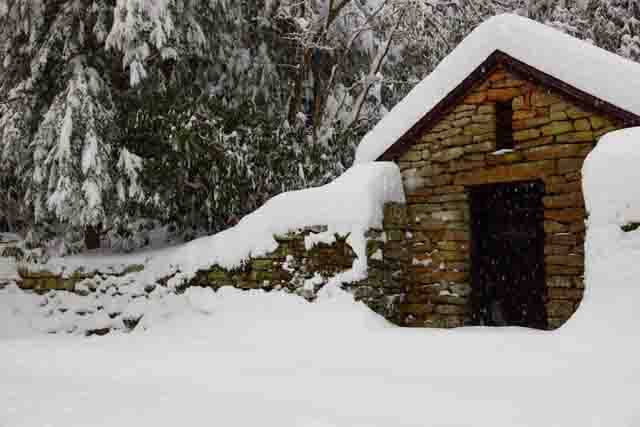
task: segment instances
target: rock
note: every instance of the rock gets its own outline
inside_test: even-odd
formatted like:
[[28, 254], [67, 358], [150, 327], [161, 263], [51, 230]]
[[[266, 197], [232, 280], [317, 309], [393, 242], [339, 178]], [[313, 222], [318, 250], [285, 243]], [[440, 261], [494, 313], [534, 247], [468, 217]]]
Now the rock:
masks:
[[461, 157], [464, 153], [464, 149], [457, 147], [448, 149], [442, 150], [433, 154], [432, 159], [433, 162], [447, 162], [455, 159]]
[[611, 126], [611, 122], [607, 119], [599, 116], [592, 116], [588, 118], [590, 119], [591, 127], [595, 130], [601, 129], [602, 128]]
[[485, 92], [481, 92], [479, 93], [475, 93], [467, 96], [464, 100], [464, 104], [480, 104], [484, 103], [487, 99], [487, 93]]
[[521, 130], [513, 133], [513, 139], [516, 141], [524, 141], [533, 139], [537, 138], [541, 136], [541, 131], [537, 129], [524, 129], [526, 130]]
[[573, 124], [568, 121], [557, 121], [550, 124], [542, 128], [542, 134], [546, 136], [551, 135], [559, 135], [565, 133], [570, 132], [574, 130]]
[[521, 89], [514, 87], [504, 88], [489, 89], [487, 92], [487, 98], [489, 101], [500, 102], [512, 101], [515, 98], [521, 95]]
[[577, 131], [586, 131], [591, 130], [591, 124], [589, 120], [587, 119], [580, 119], [575, 121], [574, 122], [574, 126]]

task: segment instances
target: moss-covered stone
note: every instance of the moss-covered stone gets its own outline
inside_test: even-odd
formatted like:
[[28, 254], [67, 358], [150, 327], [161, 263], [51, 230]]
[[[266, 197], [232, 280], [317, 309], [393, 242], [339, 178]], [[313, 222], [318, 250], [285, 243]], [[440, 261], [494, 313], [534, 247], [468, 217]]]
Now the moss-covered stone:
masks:
[[208, 272], [207, 276], [209, 283], [213, 284], [218, 282], [222, 282], [229, 281], [230, 277], [229, 273], [223, 270], [217, 269], [215, 269]]

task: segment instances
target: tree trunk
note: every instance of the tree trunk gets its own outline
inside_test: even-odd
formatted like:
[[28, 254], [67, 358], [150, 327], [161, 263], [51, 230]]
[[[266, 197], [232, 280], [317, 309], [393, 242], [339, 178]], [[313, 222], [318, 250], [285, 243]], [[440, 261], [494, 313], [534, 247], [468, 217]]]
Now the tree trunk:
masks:
[[87, 226], [85, 229], [85, 233], [84, 238], [86, 249], [91, 250], [100, 248], [100, 241], [102, 226], [102, 224], [98, 224], [94, 226]]

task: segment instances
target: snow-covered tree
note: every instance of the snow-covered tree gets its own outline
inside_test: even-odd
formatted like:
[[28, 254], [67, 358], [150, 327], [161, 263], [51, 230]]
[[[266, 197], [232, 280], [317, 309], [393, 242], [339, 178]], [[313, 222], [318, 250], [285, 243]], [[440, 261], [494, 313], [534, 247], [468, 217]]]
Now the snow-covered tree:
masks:
[[129, 1], [71, 0], [51, 2], [35, 0], [7, 0], [0, 3], [0, 55], [3, 59], [0, 70], [0, 131], [2, 138], [0, 163], [8, 181], [18, 182], [29, 191], [21, 197], [31, 205], [35, 222], [57, 222], [68, 227], [96, 227], [117, 222], [122, 215], [121, 206], [131, 198], [140, 199], [143, 194], [136, 175], [141, 169], [140, 158], [127, 150], [122, 138], [126, 133], [119, 125], [124, 94], [132, 91], [146, 76], [160, 90], [178, 61], [189, 61], [205, 52], [205, 40], [198, 19], [206, 21], [212, 9], [200, 1]]
[[637, 0], [58, 0], [0, 0], [0, 185], [8, 190], [0, 198], [0, 223], [13, 227], [46, 228], [57, 234], [79, 235], [82, 230], [113, 233], [145, 218], [162, 221], [190, 234], [223, 228], [277, 192], [323, 183], [350, 166], [355, 145], [363, 135], [474, 28], [492, 14], [508, 11], [527, 16], [632, 59], [640, 60], [640, 12]]

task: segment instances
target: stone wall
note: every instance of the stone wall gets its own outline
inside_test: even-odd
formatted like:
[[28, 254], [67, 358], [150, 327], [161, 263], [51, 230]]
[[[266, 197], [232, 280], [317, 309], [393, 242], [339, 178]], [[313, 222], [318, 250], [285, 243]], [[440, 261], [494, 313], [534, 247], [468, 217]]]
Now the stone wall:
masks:
[[[408, 221], [406, 245], [410, 252], [411, 262], [404, 303], [399, 306], [400, 322], [405, 325], [452, 327], [468, 324], [470, 320], [470, 218], [468, 188], [475, 185], [526, 180], [541, 179], [545, 185], [544, 209], [546, 289], [546, 305], [549, 328], [558, 327], [572, 315], [582, 298], [583, 290], [585, 214], [580, 172], [583, 161], [601, 135], [622, 126], [613, 120], [593, 112], [579, 108], [561, 96], [498, 68], [482, 83], [476, 86], [457, 107], [427, 132], [398, 160], [408, 198]], [[496, 102], [511, 102], [513, 109], [512, 126], [515, 147], [513, 151], [496, 152]]]
[[142, 270], [144, 266], [138, 265], [132, 265], [117, 273], [107, 273], [95, 271], [75, 271], [67, 274], [51, 272], [44, 269], [37, 268], [33, 269], [28, 267], [30, 266], [26, 264], [21, 266], [18, 270], [21, 280], [18, 285], [23, 289], [30, 290], [40, 293], [45, 293], [49, 291], [76, 291], [76, 285], [88, 279], [89, 282], [97, 276], [113, 276], [120, 277], [133, 272]]
[[[335, 236], [333, 243], [318, 243], [309, 248], [305, 244], [305, 237], [325, 231], [324, 227], [311, 227], [299, 232], [275, 237], [279, 247], [271, 253], [261, 257], [252, 258], [236, 270], [226, 270], [217, 266], [197, 272], [193, 278], [179, 287], [178, 292], [190, 286], [210, 287], [216, 290], [224, 286], [232, 286], [243, 290], [258, 289], [269, 291], [274, 290], [296, 293], [309, 300], [313, 300], [318, 290], [333, 276], [351, 268], [355, 255], [344, 236]], [[407, 219], [405, 205], [392, 203], [385, 206], [384, 230], [369, 230], [367, 237], [368, 277], [360, 282], [345, 284], [344, 288], [352, 292], [357, 300], [361, 300], [375, 311], [392, 321], [399, 322], [397, 307], [405, 292], [405, 276], [408, 253], [404, 243]], [[53, 291], [66, 291], [84, 293], [96, 291], [104, 281], [113, 276], [124, 276], [129, 273], [141, 270], [143, 266], [133, 265], [118, 273], [77, 271], [64, 274], [51, 272], [24, 263], [18, 270], [21, 280], [17, 282], [21, 288], [43, 294]], [[168, 277], [159, 281], [159, 285], [166, 285]]]
[[[242, 289], [282, 290], [295, 293], [310, 300], [314, 299], [318, 290], [334, 275], [351, 268], [355, 255], [346, 241], [346, 237], [335, 236], [335, 243], [318, 243], [309, 249], [305, 245], [305, 237], [318, 232], [323, 232], [323, 228], [311, 228], [298, 233], [294, 233], [284, 236], [275, 236], [279, 246], [275, 251], [265, 256], [253, 258], [242, 267], [231, 272], [216, 266], [198, 272], [186, 286], [202, 286], [217, 289], [223, 286], [231, 286]], [[391, 212], [385, 224], [385, 230], [370, 230], [367, 235], [368, 279], [343, 286], [353, 293], [356, 299], [362, 301], [375, 311], [392, 321], [398, 321], [397, 306], [404, 293], [403, 267], [408, 257], [407, 252], [402, 243], [404, 236], [404, 205], [389, 204], [385, 210]]]

